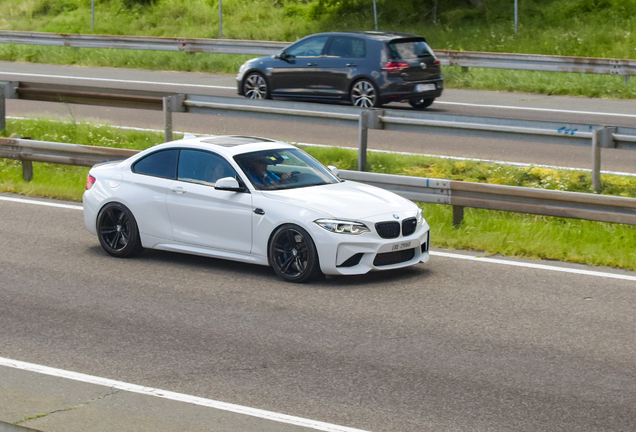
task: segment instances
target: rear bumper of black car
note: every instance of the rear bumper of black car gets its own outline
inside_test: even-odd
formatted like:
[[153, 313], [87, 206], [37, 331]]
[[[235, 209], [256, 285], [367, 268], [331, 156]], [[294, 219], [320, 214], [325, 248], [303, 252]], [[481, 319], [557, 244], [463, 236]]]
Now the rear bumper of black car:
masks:
[[[410, 82], [399, 79], [387, 79], [380, 90], [382, 104], [418, 98], [433, 99], [441, 96], [444, 88], [444, 78], [440, 78], [422, 81], [414, 81]], [[433, 85], [434, 89], [419, 90], [418, 86], [425, 87]]]

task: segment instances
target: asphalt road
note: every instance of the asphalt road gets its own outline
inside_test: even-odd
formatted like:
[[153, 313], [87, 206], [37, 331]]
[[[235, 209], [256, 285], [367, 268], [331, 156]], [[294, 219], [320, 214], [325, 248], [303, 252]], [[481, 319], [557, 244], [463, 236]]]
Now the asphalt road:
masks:
[[[83, 229], [82, 211], [0, 201], [0, 357], [14, 359], [376, 432], [513, 431], [631, 431], [636, 429], [636, 284], [635, 273], [553, 263], [551, 267], [599, 271], [625, 276], [631, 280], [500, 264], [485, 260], [469, 261], [434, 254], [429, 263], [400, 271], [324, 279], [308, 285], [283, 284], [269, 268], [151, 250], [134, 259], [122, 260], [105, 255], [94, 237]], [[0, 421], [16, 421], [5, 417], [8, 393], [0, 392]], [[141, 404], [136, 412], [139, 417], [148, 415]], [[23, 425], [38, 428], [38, 419]], [[184, 408], [184, 419], [192, 413]], [[72, 413], [81, 417], [81, 408]]]
[[[446, 89], [442, 97], [428, 109], [433, 112], [468, 115], [599, 125], [603, 124], [632, 127], [636, 124], [636, 102], [631, 100], [610, 100]], [[592, 169], [591, 148], [585, 147], [501, 140], [374, 130], [369, 130], [369, 148], [429, 154]], [[234, 77], [208, 74], [74, 67], [0, 62], [0, 79], [165, 91], [237, 97]], [[228, 116], [212, 116], [188, 114], [173, 114], [174, 130], [198, 133], [256, 135], [294, 142], [357, 147], [357, 127], [325, 127], [303, 123], [276, 121], [261, 121]], [[78, 120], [91, 119], [118, 125], [163, 129], [163, 116], [158, 112], [11, 100], [7, 100], [7, 116], [51, 116]], [[603, 148], [602, 169], [606, 171], [636, 173], [636, 152]], [[411, 109], [407, 104], [389, 104], [393, 108]]]

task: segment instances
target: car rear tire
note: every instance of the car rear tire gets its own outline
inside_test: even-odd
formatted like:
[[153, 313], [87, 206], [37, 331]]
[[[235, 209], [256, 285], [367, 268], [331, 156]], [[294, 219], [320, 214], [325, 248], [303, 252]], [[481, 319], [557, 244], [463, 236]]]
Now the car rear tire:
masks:
[[380, 107], [381, 105], [380, 95], [375, 85], [371, 81], [364, 79], [355, 82], [352, 87], [350, 93], [350, 100], [353, 105], [363, 108], [367, 108]]
[[269, 247], [269, 257], [270, 263], [277, 275], [283, 279], [290, 282], [301, 283], [312, 279], [318, 275], [320, 271], [318, 255], [313, 240], [306, 230], [296, 225], [290, 224], [285, 224], [276, 229], [272, 235]]
[[253, 99], [270, 99], [271, 97], [269, 87], [265, 78], [263, 75], [257, 72], [253, 72], [247, 75], [243, 83], [243, 92], [246, 98]]
[[413, 108], [418, 109], [424, 109], [428, 107], [433, 104], [435, 98], [413, 98], [409, 100], [409, 103]]
[[103, 207], [99, 213], [97, 220], [97, 225], [98, 237], [101, 245], [106, 252], [113, 256], [122, 258], [131, 257], [138, 254], [143, 250], [136, 221], [130, 210], [125, 206], [119, 203], [109, 203]]

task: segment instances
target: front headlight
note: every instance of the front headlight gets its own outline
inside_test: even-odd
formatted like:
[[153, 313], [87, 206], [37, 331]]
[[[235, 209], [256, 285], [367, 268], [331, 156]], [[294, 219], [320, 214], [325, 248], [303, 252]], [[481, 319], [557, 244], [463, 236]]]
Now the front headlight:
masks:
[[237, 76], [237, 79], [241, 79], [248, 67], [247, 63], [245, 63], [240, 66]]
[[370, 231], [364, 224], [357, 222], [336, 220], [326, 219], [320, 219], [313, 222], [321, 227], [326, 230], [334, 233], [347, 234], [358, 235]]
[[416, 217], [418, 226], [423, 225], [424, 222], [423, 211], [421, 208], [418, 208], [417, 216]]

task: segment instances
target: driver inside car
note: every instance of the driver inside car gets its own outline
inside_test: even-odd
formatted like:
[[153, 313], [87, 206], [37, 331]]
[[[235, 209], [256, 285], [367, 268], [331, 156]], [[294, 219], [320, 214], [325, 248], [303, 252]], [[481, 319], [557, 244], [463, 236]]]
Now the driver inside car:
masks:
[[270, 162], [267, 157], [260, 157], [252, 159], [249, 163], [249, 168], [246, 172], [253, 184], [258, 187], [260, 185], [266, 187], [275, 184], [281, 180], [287, 179], [291, 177], [291, 173], [287, 172], [282, 174], [280, 177], [276, 174], [268, 169]]

